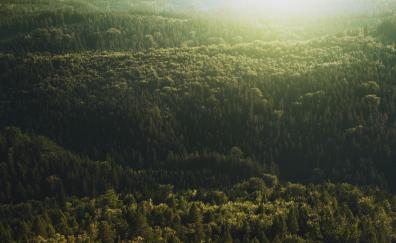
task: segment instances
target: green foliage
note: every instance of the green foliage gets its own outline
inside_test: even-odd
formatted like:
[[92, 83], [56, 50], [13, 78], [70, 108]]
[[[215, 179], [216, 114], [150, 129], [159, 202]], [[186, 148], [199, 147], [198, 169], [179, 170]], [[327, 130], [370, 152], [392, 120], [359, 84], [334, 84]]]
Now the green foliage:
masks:
[[113, 230], [112, 230], [110, 225], [105, 221], [103, 221], [99, 223], [99, 239], [104, 243], [109, 243], [114, 242], [114, 238], [115, 238]]
[[[277, 18], [270, 16], [245, 16], [215, 12], [212, 2], [205, 13], [200, 10], [205, 1], [170, 1], [22, 0], [4, 0], [0, 6], [0, 242], [391, 242], [396, 241], [396, 185], [395, 172], [396, 122], [396, 64], [394, 6], [390, 1], [367, 1], [363, 7], [353, 2], [354, 11], [335, 15], [332, 9], [321, 17]], [[378, 6], [369, 14], [364, 14], [366, 6]]]
[[[85, 198], [81, 199], [69, 198], [61, 205], [54, 200], [32, 201], [24, 203], [11, 205], [3, 204], [0, 208], [1, 219], [0, 224], [2, 239], [24, 239], [34, 237], [40, 237], [53, 240], [57, 237], [62, 237], [70, 240], [73, 234], [91, 241], [112, 242], [116, 239], [147, 240], [161, 238], [176, 242], [181, 240], [198, 242], [204, 239], [220, 239], [225, 242], [234, 240], [249, 241], [256, 239], [260, 242], [299, 242], [310, 241], [323, 234], [325, 242], [338, 242], [353, 241], [382, 242], [387, 241], [392, 237], [392, 233], [395, 229], [391, 222], [394, 218], [395, 212], [391, 211], [387, 214], [374, 214], [370, 212], [359, 212], [355, 214], [346, 214], [344, 210], [353, 210], [354, 204], [344, 199], [337, 191], [346, 189], [343, 185], [329, 184], [325, 186], [317, 186], [310, 188], [311, 194], [319, 196], [319, 201], [312, 203], [312, 196], [302, 198], [298, 201], [293, 201], [284, 196], [279, 196], [263, 203], [264, 213], [257, 211], [257, 203], [247, 198], [231, 201], [223, 205], [202, 202], [192, 198], [186, 202], [187, 208], [178, 203], [172, 206], [163, 203], [154, 204], [150, 201], [141, 201], [137, 204], [124, 203], [126, 198], [125, 194], [115, 194], [121, 200], [115, 205], [104, 205], [100, 200]], [[361, 194], [359, 201], [380, 193], [369, 189], [363, 190], [352, 187]], [[377, 210], [383, 210], [381, 201], [373, 202]], [[182, 200], [184, 193], [175, 193], [176, 201]], [[159, 216], [168, 217], [166, 211], [171, 212], [168, 219], [164, 221]], [[97, 196], [101, 198], [107, 198], [109, 193]], [[67, 222], [65, 226], [59, 224], [64, 218]], [[374, 227], [375, 222], [382, 222], [380, 226]], [[216, 217], [202, 217], [209, 213]], [[379, 198], [387, 198], [387, 194], [382, 194]], [[329, 199], [324, 201], [324, 194], [328, 195]], [[231, 194], [227, 194], [230, 198], [235, 197]], [[321, 229], [314, 226], [321, 225]], [[186, 218], [178, 221], [177, 218]], [[300, 228], [299, 221], [303, 222]], [[282, 185], [281, 190], [285, 189]]]
[[[394, 199], [388, 193], [372, 188], [360, 188], [345, 184], [335, 184], [329, 183], [315, 186], [311, 185], [273, 183], [275, 176], [264, 175], [272, 183], [266, 184], [262, 178], [251, 178], [232, 186], [221, 186], [216, 189], [212, 187], [191, 191], [174, 191], [173, 185], [154, 186], [160, 181], [159, 177], [138, 172], [140, 187], [135, 184], [121, 183], [124, 187], [116, 188], [120, 181], [107, 179], [104, 183], [118, 190], [133, 192], [133, 194], [119, 193], [112, 189], [106, 190], [100, 195], [87, 194], [95, 197], [76, 198], [70, 196], [82, 194], [66, 188], [73, 185], [72, 181], [66, 183], [63, 197], [57, 197], [47, 186], [48, 193], [44, 188], [35, 196], [38, 201], [28, 201], [20, 203], [2, 204], [0, 208], [0, 236], [8, 240], [41, 239], [55, 240], [66, 239], [71, 240], [75, 235], [88, 240], [112, 242], [116, 239], [144, 241], [163, 238], [173, 242], [188, 241], [198, 242], [205, 239], [218, 239], [225, 242], [233, 240], [267, 242], [275, 241], [298, 242], [320, 239], [331, 242], [357, 241], [378, 242], [386, 242], [392, 239], [395, 228], [395, 213], [390, 202]], [[107, 169], [116, 171], [120, 178], [137, 176], [131, 169], [105, 166], [101, 162], [85, 161], [74, 155], [63, 150], [43, 137], [30, 136], [22, 133], [19, 129], [10, 127], [4, 130], [0, 140], [8, 143], [8, 149], [17, 149], [19, 157], [12, 156], [12, 160], [19, 170], [25, 170], [26, 166], [22, 161], [30, 161], [38, 165], [48, 174], [54, 174], [58, 163], [67, 160], [66, 165], [56, 173], [61, 183], [70, 178], [76, 181], [78, 177], [70, 177], [66, 172], [72, 172], [71, 167], [78, 171], [87, 166], [93, 170], [97, 165], [105, 174]], [[48, 168], [42, 166], [47, 162], [40, 160], [34, 161], [33, 157], [26, 156], [28, 150], [35, 153], [37, 158], [44, 158], [50, 154], [56, 158]], [[1, 183], [20, 184], [24, 193], [30, 193], [37, 182], [31, 179], [29, 185], [22, 182], [10, 183], [12, 177]], [[90, 184], [91, 176], [87, 174], [79, 179], [81, 184]], [[5, 197], [14, 201], [33, 194]], [[151, 189], [143, 182], [154, 179]], [[149, 197], [159, 195], [157, 203], [153, 203]], [[1, 144], [2, 149], [7, 148], [5, 144]], [[217, 181], [221, 182], [222, 178], [217, 176]], [[47, 184], [48, 179], [42, 181]]]
[[[274, 43], [259, 42], [233, 46], [178, 49], [158, 49], [147, 52], [117, 53], [80, 53], [52, 56], [41, 54], [24, 56], [2, 55], [3, 104], [1, 126], [16, 125], [48, 136], [67, 148], [98, 160], [109, 160], [136, 168], [147, 168], [185, 170], [207, 169], [244, 178], [261, 175], [268, 172], [282, 175], [282, 179], [303, 180], [310, 178], [315, 182], [330, 180], [394, 188], [395, 182], [391, 174], [394, 140], [394, 92], [392, 80], [394, 76], [392, 61], [396, 51], [373, 40], [355, 37], [327, 38], [301, 43], [286, 42]], [[268, 58], [278, 61], [271, 64], [267, 63]]]
[[387, 43], [395, 43], [396, 41], [396, 25], [394, 19], [386, 19], [388, 20], [384, 20], [377, 28], [376, 32], [379, 37]]

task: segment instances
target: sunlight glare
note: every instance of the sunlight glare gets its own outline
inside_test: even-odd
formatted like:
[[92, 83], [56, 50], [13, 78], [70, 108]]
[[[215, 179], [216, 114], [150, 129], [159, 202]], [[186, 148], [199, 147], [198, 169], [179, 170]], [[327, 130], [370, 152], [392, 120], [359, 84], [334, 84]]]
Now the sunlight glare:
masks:
[[270, 12], [274, 14], [302, 14], [316, 11], [320, 10], [323, 6], [321, 6], [321, 1], [309, 0], [230, 0], [226, 2], [230, 3], [229, 7], [233, 9], [241, 11], [251, 11]]

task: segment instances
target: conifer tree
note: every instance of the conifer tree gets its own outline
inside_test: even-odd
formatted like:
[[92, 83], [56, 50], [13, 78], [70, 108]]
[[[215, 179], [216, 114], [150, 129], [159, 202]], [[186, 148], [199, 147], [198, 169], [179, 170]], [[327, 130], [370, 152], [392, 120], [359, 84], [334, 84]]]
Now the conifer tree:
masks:
[[110, 243], [114, 242], [115, 237], [114, 232], [111, 226], [108, 222], [105, 221], [101, 221], [99, 225], [99, 238], [102, 242], [106, 243]]

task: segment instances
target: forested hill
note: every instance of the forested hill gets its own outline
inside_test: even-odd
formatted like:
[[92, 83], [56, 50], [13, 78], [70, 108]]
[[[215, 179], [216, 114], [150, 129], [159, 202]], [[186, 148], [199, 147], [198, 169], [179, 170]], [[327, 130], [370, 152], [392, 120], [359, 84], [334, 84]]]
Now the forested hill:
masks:
[[[360, 188], [347, 184], [339, 184], [327, 183], [307, 186], [292, 183], [280, 184], [276, 176], [264, 174], [258, 170], [247, 170], [246, 161], [238, 157], [238, 152], [235, 148], [230, 155], [223, 157], [216, 155], [208, 156], [213, 162], [224, 167], [240, 164], [238, 177], [226, 170], [216, 171], [213, 165], [204, 170], [197, 168], [193, 172], [169, 170], [135, 170], [117, 165], [110, 161], [96, 162], [71, 154], [44, 137], [24, 134], [18, 129], [9, 126], [0, 133], [0, 148], [1, 170], [0, 185], [2, 189], [0, 196], [0, 239], [5, 242], [44, 242], [48, 240], [52, 242], [82, 242], [91, 241], [112, 242], [131, 238], [136, 242], [200, 242], [204, 240], [215, 240], [219, 242], [304, 242], [314, 240], [329, 242], [391, 242], [394, 238], [394, 222], [396, 218], [396, 197], [374, 188]], [[240, 182], [231, 182], [239, 177]], [[200, 188], [195, 190], [186, 188]]]
[[[0, 50], [6, 52], [24, 53], [42, 51], [57, 53], [90, 50], [121, 50], [178, 47], [189, 47], [207, 45], [230, 44], [236, 44], [261, 40], [265, 41], [284, 40], [304, 40], [329, 35], [339, 34], [358, 35], [362, 32], [375, 32], [377, 26], [386, 18], [394, 19], [392, 13], [388, 11], [393, 7], [389, 0], [385, 0], [383, 4], [374, 4], [370, 11], [359, 11], [351, 17], [344, 14], [334, 15], [330, 14], [313, 19], [308, 16], [293, 19], [289, 21], [275, 21], [268, 18], [250, 18], [233, 13], [228, 15], [223, 12], [201, 12], [199, 6], [212, 6], [208, 3], [193, 4], [193, 1], [138, 1], [134, 0], [110, 1], [87, 1], [13, 0], [7, 0], [0, 4]], [[387, 9], [378, 14], [377, 9]], [[387, 32], [392, 33], [392, 29], [388, 29]]]
[[391, 1], [333, 1], [331, 9], [311, 16], [274, 16], [254, 11], [243, 14], [236, 1], [188, 1], [164, 0], [160, 1], [40, 0], [7, 0], [0, 3], [0, 189], [0, 242], [292, 242], [396, 242], [396, 88], [396, 4]]
[[6, 54], [1, 57], [2, 89], [2, 126], [15, 125], [27, 131], [34, 131], [48, 136], [66, 147], [95, 159], [103, 160], [109, 157], [122, 164], [140, 168], [166, 166], [166, 162], [174, 157], [182, 159], [190, 154], [202, 154], [213, 152], [225, 154], [233, 147], [239, 147], [244, 154], [275, 173], [279, 166], [281, 178], [308, 182], [333, 180], [395, 189], [394, 171], [395, 123], [395, 91], [393, 87], [396, 74], [394, 68], [396, 53], [393, 47], [385, 46], [370, 38], [352, 37], [329, 38], [302, 42], [280, 42], [275, 43], [257, 42], [232, 46], [219, 46], [141, 51], [94, 53], [89, 52], [60, 55], [39, 54], [19, 56]]

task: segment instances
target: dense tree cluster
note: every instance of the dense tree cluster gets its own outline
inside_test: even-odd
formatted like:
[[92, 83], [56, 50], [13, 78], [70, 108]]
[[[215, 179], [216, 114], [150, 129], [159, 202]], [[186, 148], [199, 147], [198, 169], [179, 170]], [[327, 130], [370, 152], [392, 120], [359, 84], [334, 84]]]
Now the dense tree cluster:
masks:
[[[172, 157], [166, 169], [136, 170], [118, 165], [110, 159], [105, 161], [93, 161], [73, 154], [65, 150], [46, 138], [41, 136], [22, 134], [20, 130], [10, 126], [0, 133], [0, 185], [3, 189], [0, 193], [0, 203], [15, 203], [34, 199], [39, 200], [48, 197], [53, 197], [61, 201], [71, 195], [79, 197], [94, 197], [110, 188], [123, 193], [134, 191], [136, 199], [156, 198], [161, 185], [166, 185], [170, 184], [180, 190], [192, 188], [224, 188], [232, 185], [239, 181], [256, 176], [264, 176], [265, 172], [259, 165], [250, 160], [232, 153], [225, 155], [217, 154], [197, 155], [190, 155], [183, 159]], [[268, 181], [274, 180], [268, 177]]]
[[198, 12], [191, 10], [191, 7], [184, 6], [182, 11], [178, 10], [179, 5], [173, 1], [152, 1], [152, 5], [147, 5], [150, 1], [130, 1], [126, 0], [118, 1], [78, 0], [70, 1], [33, 0], [29, 1], [5, 1], [0, 7], [0, 33], [2, 37], [0, 41], [0, 51], [23, 53], [39, 51], [58, 53], [89, 50], [119, 50], [179, 47], [188, 47], [205, 45], [226, 44], [232, 45], [257, 40], [268, 41], [290, 39], [303, 40], [332, 33], [344, 34], [346, 28], [348, 34], [359, 35], [366, 31], [374, 31], [375, 24], [378, 20], [378, 16], [358, 16], [351, 19], [340, 15], [336, 18], [327, 18], [306, 24], [308, 31], [301, 30], [298, 26], [302, 24], [299, 20], [295, 25], [288, 26], [284, 29], [279, 27], [277, 23], [269, 20], [238, 18], [223, 16], [218, 17], [203, 15]]
[[[104, 162], [95, 162], [84, 159], [65, 151], [44, 137], [23, 134], [16, 128], [6, 128], [0, 137], [1, 157], [1, 176], [0, 186], [6, 189], [1, 193], [0, 220], [0, 239], [7, 242], [33, 240], [38, 243], [45, 239], [60, 242], [75, 241], [79, 242], [94, 241], [111, 242], [128, 239], [134, 242], [199, 242], [210, 239], [216, 242], [267, 242], [304, 242], [308, 240], [317, 240], [327, 242], [389, 242], [396, 239], [395, 231], [396, 213], [396, 197], [373, 188], [360, 189], [351, 185], [327, 183], [320, 185], [280, 184], [275, 176], [263, 174], [235, 183], [224, 184], [220, 171], [214, 178], [216, 183], [208, 184], [195, 191], [190, 189], [175, 191], [173, 185], [157, 183], [168, 179], [165, 170], [158, 174], [124, 168]], [[241, 156], [240, 150], [234, 147], [231, 156]], [[195, 177], [183, 178], [193, 186]], [[124, 193], [118, 195], [112, 188]], [[198, 176], [199, 168], [193, 175]], [[174, 174], [169, 177], [182, 175]]]
[[154, 0], [4, 0], [0, 4], [0, 242], [330, 242], [396, 242], [396, 177], [396, 63], [394, 7], [388, 0], [382, 1], [383, 6], [370, 13], [320, 17], [309, 23], [309, 17], [283, 21], [252, 16], [233, 17], [214, 12], [200, 13], [198, 1]]
[[396, 94], [394, 89], [396, 52], [393, 47], [383, 45], [370, 38], [356, 37], [331, 37], [302, 43], [288, 42], [273, 43], [258, 42], [233, 46], [213, 46], [209, 47], [153, 50], [146, 52], [132, 51], [128, 53], [85, 53], [58, 55], [37, 54], [24, 56], [5, 54], [1, 55], [2, 91], [1, 126], [16, 125], [26, 130], [35, 131], [48, 136], [67, 148], [100, 160], [110, 158], [117, 162], [137, 168], [160, 167], [173, 158], [184, 160], [194, 153], [204, 157], [212, 153], [227, 154], [235, 146], [239, 147], [246, 157], [269, 172], [276, 173], [279, 166], [281, 178], [304, 181], [319, 182], [327, 179], [366, 185], [371, 184], [394, 190], [396, 183], [393, 176], [395, 152], [391, 148], [396, 147], [395, 110]]
[[396, 18], [392, 17], [394, 18], [389, 18], [385, 20], [377, 27], [376, 32], [380, 39], [386, 43], [392, 44], [396, 43]]

